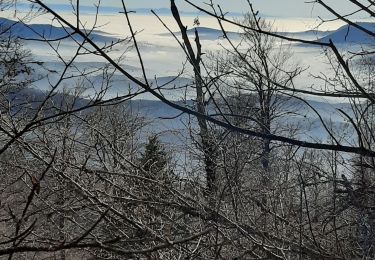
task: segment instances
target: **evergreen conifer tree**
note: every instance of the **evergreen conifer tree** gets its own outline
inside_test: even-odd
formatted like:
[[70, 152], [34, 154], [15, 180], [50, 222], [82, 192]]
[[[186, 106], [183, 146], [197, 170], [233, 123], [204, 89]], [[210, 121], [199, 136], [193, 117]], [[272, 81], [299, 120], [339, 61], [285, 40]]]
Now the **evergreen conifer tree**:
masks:
[[154, 178], [159, 175], [159, 176], [163, 175], [163, 173], [165, 170], [168, 163], [168, 160], [167, 155], [163, 146], [160, 142], [157, 136], [158, 135], [153, 135], [149, 137], [148, 142], [146, 145], [144, 154], [142, 154], [141, 161], [140, 159], [142, 169], [148, 173], [149, 173], [149, 177]]

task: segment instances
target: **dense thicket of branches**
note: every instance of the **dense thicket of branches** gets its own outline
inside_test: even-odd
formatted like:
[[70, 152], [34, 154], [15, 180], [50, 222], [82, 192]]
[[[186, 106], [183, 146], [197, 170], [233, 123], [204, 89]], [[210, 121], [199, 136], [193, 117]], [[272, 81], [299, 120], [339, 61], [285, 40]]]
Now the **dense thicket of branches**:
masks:
[[[250, 3], [247, 15], [239, 21], [230, 19], [214, 2], [200, 6], [186, 0], [193, 8], [216, 19], [226, 42], [221, 52], [206, 54], [198, 31], [191, 37], [182, 21], [175, 1], [171, 0], [171, 15], [181, 32], [177, 34], [172, 33], [190, 65], [182, 68], [193, 75], [193, 83], [185, 86], [187, 92], [195, 91], [195, 99], [185, 103], [167, 99], [163, 94], [163, 85], [151, 85], [143, 58], [125, 1], [121, 1], [125, 22], [129, 29], [128, 38], [105, 45], [98, 43], [90, 34], [98, 28], [96, 23], [89, 29], [80, 21], [80, 1], [67, 1], [75, 11], [76, 23], [70, 23], [43, 1], [32, 0], [33, 10], [48, 13], [66, 29], [67, 36], [59, 39], [42, 39], [56, 55], [62, 69], [52, 69], [42, 62], [36, 61], [23, 46], [23, 40], [11, 38], [12, 25], [0, 25], [0, 220], [0, 259], [375, 259], [374, 112], [374, 45], [365, 45], [355, 51], [342, 50], [331, 41], [309, 41], [279, 34], [256, 13]], [[147, 121], [134, 110], [130, 100], [145, 92], [180, 112], [188, 127], [183, 152], [163, 144], [162, 133], [153, 132]], [[293, 42], [321, 47], [335, 75], [320, 74], [321, 88], [308, 88], [296, 84], [296, 80], [305, 69], [292, 62]], [[360, 13], [374, 19], [375, 3], [371, 1], [342, 0], [358, 8], [349, 14], [340, 12], [340, 7], [328, 5], [328, 1], [314, 1], [333, 16], [375, 40], [375, 32], [354, 21], [353, 15]], [[335, 110], [346, 122], [339, 126], [333, 124], [308, 103], [311, 96], [343, 98], [349, 105]], [[316, 115], [327, 137], [323, 140], [306, 139], [301, 133], [309, 130], [290, 122], [307, 110]], [[143, 79], [139, 78], [126, 69], [124, 60], [112, 58], [111, 51], [119, 44], [126, 49], [133, 48], [138, 57]], [[111, 98], [106, 95], [111, 88], [115, 74], [138, 86], [134, 89], [124, 84], [125, 94]], [[97, 55], [108, 63], [105, 67], [77, 68], [75, 61], [85, 55]], [[60, 53], [59, 42], [71, 38], [76, 45], [69, 58]], [[224, 29], [227, 23], [237, 26], [242, 33], [238, 43]], [[48, 92], [32, 89], [32, 82], [47, 78]], [[17, 8], [14, 1], [0, 1], [1, 8]], [[153, 11], [158, 20], [169, 30], [168, 25]], [[91, 75], [99, 79], [99, 84], [90, 80]], [[182, 161], [181, 154], [189, 155]]]

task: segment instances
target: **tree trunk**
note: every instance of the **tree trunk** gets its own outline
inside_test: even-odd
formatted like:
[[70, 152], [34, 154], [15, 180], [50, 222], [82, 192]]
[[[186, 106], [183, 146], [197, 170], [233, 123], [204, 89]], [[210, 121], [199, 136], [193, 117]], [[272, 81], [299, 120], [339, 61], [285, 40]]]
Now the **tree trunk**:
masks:
[[[196, 90], [196, 107], [198, 112], [203, 115], [206, 115], [206, 108], [204, 92], [204, 83], [201, 75], [201, 71], [200, 66], [202, 53], [201, 50], [201, 46], [197, 30], [195, 30], [195, 39], [197, 54], [195, 54], [190, 41], [187, 34], [187, 28], [182, 24], [179, 13], [174, 0], [171, 0], [171, 10], [174, 17], [179, 27], [186, 48], [189, 61], [193, 67], [194, 71]], [[206, 181], [207, 189], [209, 194], [214, 194], [216, 191], [216, 147], [212, 138], [209, 132], [207, 121], [206, 119], [197, 116], [198, 123], [200, 130], [201, 145], [203, 152], [204, 156], [204, 160], [206, 175]]]

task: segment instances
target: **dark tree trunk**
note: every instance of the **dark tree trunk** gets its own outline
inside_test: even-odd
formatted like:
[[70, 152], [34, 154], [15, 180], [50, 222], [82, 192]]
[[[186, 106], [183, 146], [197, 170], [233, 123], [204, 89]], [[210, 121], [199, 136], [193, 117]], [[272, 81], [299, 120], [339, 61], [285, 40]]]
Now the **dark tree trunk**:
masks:
[[[194, 69], [195, 82], [196, 90], [196, 104], [197, 112], [203, 115], [206, 115], [206, 108], [204, 92], [204, 87], [205, 85], [202, 78], [200, 66], [202, 53], [201, 50], [201, 46], [197, 29], [195, 32], [196, 54], [195, 53], [188, 37], [186, 27], [182, 24], [179, 13], [174, 0], [171, 0], [171, 10], [174, 17], [179, 27], [187, 52], [188, 58], [190, 62]], [[201, 146], [203, 151], [206, 175], [207, 189], [209, 194], [214, 194], [216, 191], [216, 147], [213, 140], [210, 135], [208, 127], [207, 120], [201, 117], [197, 117], [198, 123], [200, 130]]]

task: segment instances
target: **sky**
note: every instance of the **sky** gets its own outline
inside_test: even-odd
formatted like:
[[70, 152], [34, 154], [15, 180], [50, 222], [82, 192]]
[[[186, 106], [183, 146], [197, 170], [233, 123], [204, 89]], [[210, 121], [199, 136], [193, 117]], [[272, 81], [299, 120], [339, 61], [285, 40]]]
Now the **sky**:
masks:
[[[327, 17], [329, 14], [316, 4], [307, 4], [305, 0], [251, 0], [255, 9], [260, 11], [262, 14], [270, 16], [295, 17], [313, 17], [320, 16]], [[124, 0], [128, 8], [169, 8], [170, 0]], [[243, 13], [250, 9], [249, 8], [246, 0], [214, 0], [214, 4], [220, 4], [223, 10], [233, 12]], [[353, 7], [348, 0], [326, 0], [326, 3], [333, 7], [338, 8], [343, 12], [349, 12], [353, 10]], [[194, 9], [183, 0], [176, 0], [176, 3], [181, 10], [192, 12]], [[121, 6], [121, 0], [103, 0], [102, 4], [106, 6]], [[82, 5], [92, 5], [97, 1], [93, 0], [81, 0]], [[47, 3], [67, 3], [67, 0], [46, 0]], [[208, 2], [208, 0], [192, 0], [193, 2], [198, 4], [201, 6], [205, 6], [204, 2]]]

